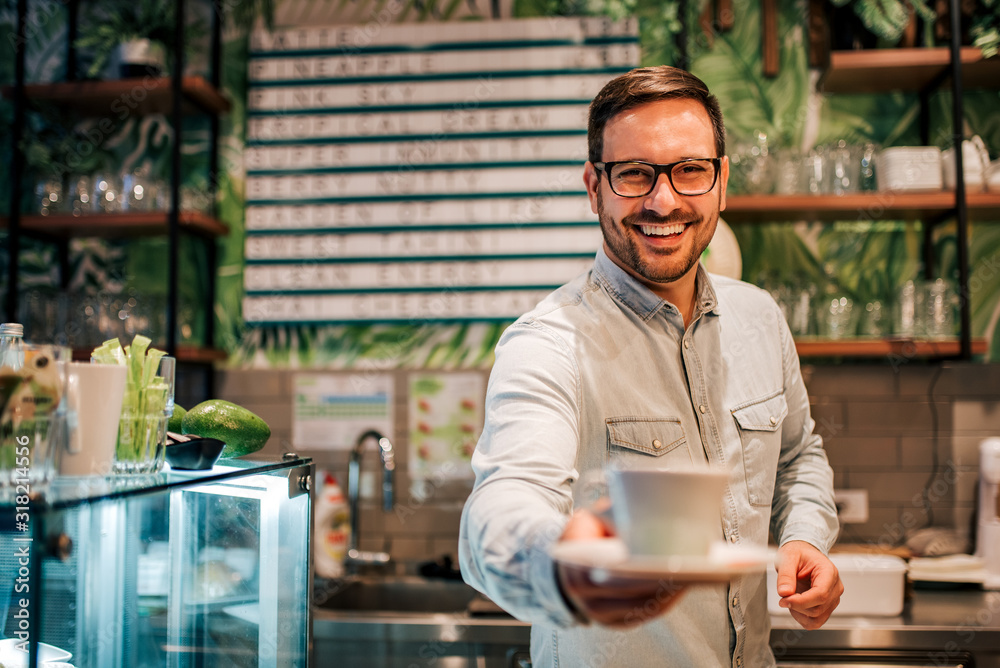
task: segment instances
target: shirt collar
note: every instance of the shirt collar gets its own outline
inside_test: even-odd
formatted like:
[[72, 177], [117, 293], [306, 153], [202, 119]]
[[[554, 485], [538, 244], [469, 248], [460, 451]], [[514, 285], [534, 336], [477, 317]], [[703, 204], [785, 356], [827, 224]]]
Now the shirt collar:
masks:
[[[598, 281], [604, 285], [618, 300], [645, 319], [649, 319], [660, 309], [666, 308], [674, 312], [679, 312], [674, 305], [661, 298], [610, 259], [602, 246], [598, 249], [595, 261], [595, 273]], [[696, 277], [696, 289], [697, 293], [696, 312], [719, 314], [718, 300], [710, 276], [699, 261]]]

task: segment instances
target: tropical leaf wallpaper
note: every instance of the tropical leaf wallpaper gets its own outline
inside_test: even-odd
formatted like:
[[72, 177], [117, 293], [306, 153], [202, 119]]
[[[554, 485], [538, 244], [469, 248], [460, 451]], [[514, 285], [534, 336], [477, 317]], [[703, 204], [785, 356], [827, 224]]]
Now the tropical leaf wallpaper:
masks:
[[[818, 72], [808, 68], [805, 2], [781, 3], [778, 30], [780, 69], [774, 78], [763, 75], [760, 3], [756, 0], [735, 0], [731, 27], [723, 30], [709, 14], [714, 4], [689, 0], [686, 16], [680, 16], [679, 3], [650, 0], [521, 0], [494, 4], [462, 0], [388, 3], [378, 0], [275, 0], [278, 18], [314, 23], [336, 17], [340, 22], [486, 20], [498, 11], [505, 17], [600, 15], [616, 18], [638, 16], [643, 64], [677, 63], [679, 35], [687, 43], [688, 65], [719, 97], [727, 122], [729, 155], [734, 164], [733, 191], [744, 187], [738, 161], [755, 150], [805, 152], [842, 141], [851, 145], [898, 146], [919, 145], [920, 100], [916, 94], [828, 95], [817, 93]], [[247, 33], [230, 27], [224, 39], [222, 81], [234, 108], [222, 118], [219, 174], [208, 175], [205, 157], [209, 130], [204, 119], [187, 121], [183, 133], [184, 204], [208, 206], [214, 188], [218, 214], [231, 230], [220, 242], [215, 307], [216, 345], [229, 352], [229, 365], [258, 367], [447, 368], [488, 367], [504, 323], [246, 327], [242, 321], [245, 177], [243, 154], [246, 125]], [[769, 287], [806, 286], [817, 295], [846, 295], [859, 304], [892, 304], [904, 283], [922, 275], [923, 223], [889, 220], [876, 217], [832, 223], [776, 223], [732, 226], [742, 249], [743, 279]], [[30, 158], [23, 199], [28, 211], [37, 200], [35, 189], [47, 170], [74, 162], [76, 171], [129, 168], [164, 178], [169, 172], [169, 144], [175, 133], [164, 117], [128, 115], [100, 129], [100, 142], [85, 141], [97, 131], [93, 120], [44, 120], [46, 111], [38, 109], [28, 137], [18, 138]], [[122, 242], [88, 239], [72, 244], [70, 291], [99, 303], [131, 298], [151, 312], [161, 309], [165, 294], [165, 239]], [[990, 341], [986, 360], [1000, 360], [1000, 227], [995, 220], [970, 225], [970, 292], [973, 335]], [[27, 79], [36, 83], [63, 77], [66, 31], [63, 4], [55, 0], [30, 0]], [[182, 248], [181, 340], [204, 344], [204, 323], [200, 318], [207, 287], [208, 260], [202, 245], [190, 242]], [[21, 257], [25, 303], [54, 299], [59, 291], [54, 248], [28, 239]], [[965, 95], [965, 120], [969, 135], [980, 134], [995, 158], [1000, 149], [999, 91], [976, 91]], [[946, 221], [933, 228], [934, 275], [954, 280], [958, 273], [954, 225]], [[944, 146], [950, 135], [950, 98], [946, 90], [930, 95], [931, 142]], [[11, 104], [0, 102], [0, 183], [9, 184]], [[14, 82], [12, 40], [0, 39], [0, 84]], [[13, 2], [0, 2], [0, 36], [14, 35]], [[204, 71], [206, 50], [194, 48], [189, 55], [189, 70]], [[0, 189], [0, 212], [9, 210], [9, 188]], [[6, 243], [0, 257], [0, 281], [6, 281]], [[204, 12], [192, 11], [191, 22], [207, 21]]]

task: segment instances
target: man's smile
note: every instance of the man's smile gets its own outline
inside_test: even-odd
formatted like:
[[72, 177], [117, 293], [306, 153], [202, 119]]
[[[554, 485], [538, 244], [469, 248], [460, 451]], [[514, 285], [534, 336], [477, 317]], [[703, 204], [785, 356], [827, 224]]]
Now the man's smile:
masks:
[[643, 224], [638, 226], [642, 233], [647, 236], [662, 237], [676, 237], [683, 233], [686, 228], [686, 223], [676, 223], [667, 225], [647, 225]]

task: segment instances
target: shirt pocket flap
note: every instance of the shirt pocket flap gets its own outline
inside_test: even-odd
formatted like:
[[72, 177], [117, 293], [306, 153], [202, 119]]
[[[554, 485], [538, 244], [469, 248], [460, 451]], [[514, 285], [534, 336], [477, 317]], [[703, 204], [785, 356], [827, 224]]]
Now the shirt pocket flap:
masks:
[[733, 410], [732, 412], [740, 427], [745, 430], [774, 432], [778, 430], [788, 412], [787, 401], [782, 393], [769, 398], [752, 403]]
[[673, 418], [610, 418], [606, 420], [609, 444], [618, 447], [659, 457], [668, 453], [686, 443], [685, 433], [679, 419]]

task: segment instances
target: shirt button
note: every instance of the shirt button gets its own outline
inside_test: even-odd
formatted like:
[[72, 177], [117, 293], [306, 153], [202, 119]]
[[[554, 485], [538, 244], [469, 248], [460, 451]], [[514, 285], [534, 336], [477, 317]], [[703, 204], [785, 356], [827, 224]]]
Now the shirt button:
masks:
[[737, 536], [734, 534], [730, 534], [728, 538], [730, 543], [736, 543], [737, 541]]
[[685, 349], [690, 349], [691, 345], [691, 343], [690, 339], [684, 339], [683, 344]]
[[700, 413], [705, 414], [707, 410], [707, 406], [703, 404], [701, 405], [699, 405], [699, 409]]
[[731, 601], [732, 606], [735, 607], [738, 605], [738, 597], [734, 596]]
[[769, 419], [771, 426], [776, 425], [777, 421], [777, 419], [773, 416], [772, 415]]
[[738, 667], [742, 665], [742, 659], [738, 657], [737, 656], [736, 662], [735, 662]]
[[659, 439], [655, 439], [652, 441], [652, 445], [654, 449], [658, 449], [662, 448], [662, 443]]

